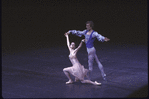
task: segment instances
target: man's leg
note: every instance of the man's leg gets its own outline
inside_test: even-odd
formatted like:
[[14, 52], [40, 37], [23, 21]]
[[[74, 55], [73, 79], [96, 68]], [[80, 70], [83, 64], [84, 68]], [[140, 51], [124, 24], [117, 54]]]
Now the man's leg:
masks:
[[90, 54], [88, 56], [88, 61], [89, 71], [93, 71], [93, 65], [94, 59], [94, 55]]
[[106, 80], [105, 76], [106, 78], [106, 74], [104, 72], [103, 66], [100, 62], [96, 54], [95, 55], [95, 59], [101, 72], [101, 74], [104, 80]]
[[88, 64], [89, 70], [88, 75], [89, 73], [89, 79], [91, 79], [91, 74], [93, 70], [93, 65], [94, 57], [91, 53], [89, 56], [88, 54]]
[[89, 73], [89, 77], [91, 80], [91, 73], [93, 70], [93, 64], [95, 56], [95, 49], [93, 48], [89, 48], [87, 49], [88, 55], [88, 64], [89, 70], [88, 75]]

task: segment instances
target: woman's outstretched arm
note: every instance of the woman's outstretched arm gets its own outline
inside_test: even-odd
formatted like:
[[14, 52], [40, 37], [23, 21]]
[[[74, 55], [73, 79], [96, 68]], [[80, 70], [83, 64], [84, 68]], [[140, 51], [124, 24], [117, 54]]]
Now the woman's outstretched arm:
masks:
[[83, 43], [84, 41], [85, 43], [85, 39], [81, 40], [81, 41], [79, 45], [75, 50], [76, 53], [81, 47]]
[[70, 49], [70, 44], [69, 37], [67, 33], [63, 34], [66, 36], [67, 44], [69, 51]]

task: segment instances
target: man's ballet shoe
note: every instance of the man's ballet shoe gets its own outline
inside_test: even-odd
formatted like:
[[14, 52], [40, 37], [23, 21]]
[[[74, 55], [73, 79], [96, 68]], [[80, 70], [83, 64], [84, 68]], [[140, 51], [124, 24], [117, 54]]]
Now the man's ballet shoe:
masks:
[[106, 76], [106, 74], [105, 74], [102, 76], [104, 81], [107, 81]]

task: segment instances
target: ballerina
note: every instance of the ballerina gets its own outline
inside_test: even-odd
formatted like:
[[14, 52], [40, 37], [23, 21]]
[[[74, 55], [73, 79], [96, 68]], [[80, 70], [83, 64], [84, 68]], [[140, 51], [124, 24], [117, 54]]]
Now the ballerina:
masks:
[[88, 79], [87, 73], [90, 71], [87, 69], [85, 69], [83, 65], [81, 65], [76, 56], [76, 55], [78, 51], [81, 47], [83, 42], [85, 42], [85, 39], [83, 39], [77, 48], [75, 48], [75, 44], [73, 41], [70, 45], [68, 33], [65, 33], [66, 38], [67, 42], [67, 45], [70, 52], [69, 56], [70, 62], [71, 60], [72, 66], [70, 67], [64, 68], [63, 71], [65, 75], [66, 75], [69, 80], [69, 81], [66, 82], [66, 84], [70, 84], [74, 82], [73, 81], [70, 76], [71, 73], [74, 77], [75, 75], [75, 82], [79, 81], [80, 79], [81, 83], [89, 83], [95, 85], [101, 85], [101, 83], [99, 83], [96, 81], [94, 82], [90, 80], [85, 80], [84, 77], [87, 77]]

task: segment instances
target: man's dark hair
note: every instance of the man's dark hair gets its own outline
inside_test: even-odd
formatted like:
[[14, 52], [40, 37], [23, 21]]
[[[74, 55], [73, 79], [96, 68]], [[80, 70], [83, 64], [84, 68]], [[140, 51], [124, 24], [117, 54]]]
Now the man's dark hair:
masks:
[[87, 21], [86, 24], [90, 24], [90, 28], [91, 26], [93, 29], [94, 25], [93, 21]]

